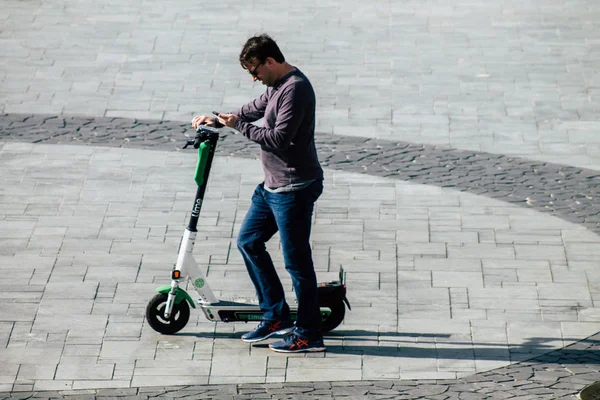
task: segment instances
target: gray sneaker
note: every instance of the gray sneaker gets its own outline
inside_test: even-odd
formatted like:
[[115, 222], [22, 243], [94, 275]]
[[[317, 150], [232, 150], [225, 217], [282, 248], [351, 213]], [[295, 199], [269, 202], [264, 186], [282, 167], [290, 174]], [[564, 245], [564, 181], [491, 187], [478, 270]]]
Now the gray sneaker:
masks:
[[273, 351], [285, 353], [316, 352], [322, 352], [326, 350], [324, 343], [322, 338], [311, 340], [303, 338], [295, 334], [291, 334], [280, 341], [270, 344], [269, 347]]

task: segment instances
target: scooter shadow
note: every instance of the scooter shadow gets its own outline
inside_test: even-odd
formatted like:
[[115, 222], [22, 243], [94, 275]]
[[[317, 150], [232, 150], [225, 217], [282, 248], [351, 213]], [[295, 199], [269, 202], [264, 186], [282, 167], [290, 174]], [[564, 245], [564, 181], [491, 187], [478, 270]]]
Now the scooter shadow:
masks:
[[350, 330], [336, 329], [324, 335], [325, 338], [335, 338], [347, 340], [364, 340], [364, 338], [394, 337], [405, 338], [447, 338], [452, 335], [446, 334], [420, 333], [408, 332], [389, 332], [381, 331], [383, 332], [362, 330]]
[[[381, 337], [394, 337], [411, 339], [420, 338], [446, 338], [451, 336], [444, 334], [388, 332], [381, 332], [361, 330], [335, 330], [324, 334], [324, 339], [339, 340], [352, 340], [361, 341], [376, 340]], [[249, 331], [253, 328], [250, 326], [248, 330], [233, 333], [229, 332], [180, 332], [175, 335], [180, 336], [203, 338], [224, 339], [239, 339], [245, 332]]]

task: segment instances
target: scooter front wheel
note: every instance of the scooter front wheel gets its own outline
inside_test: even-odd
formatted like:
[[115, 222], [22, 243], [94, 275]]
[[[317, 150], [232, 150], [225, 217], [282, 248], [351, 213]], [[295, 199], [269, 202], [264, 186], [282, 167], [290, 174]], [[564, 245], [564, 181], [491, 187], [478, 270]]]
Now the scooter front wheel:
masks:
[[321, 312], [321, 330], [324, 334], [331, 331], [341, 324], [345, 316], [345, 305], [342, 299], [338, 300], [331, 300], [325, 301], [320, 304]]
[[163, 293], [159, 293], [151, 299], [146, 308], [146, 318], [150, 326], [156, 331], [162, 334], [174, 334], [186, 326], [190, 316], [190, 309], [187, 301], [183, 300], [178, 304], [174, 304], [171, 316], [167, 319], [164, 315], [168, 294]]

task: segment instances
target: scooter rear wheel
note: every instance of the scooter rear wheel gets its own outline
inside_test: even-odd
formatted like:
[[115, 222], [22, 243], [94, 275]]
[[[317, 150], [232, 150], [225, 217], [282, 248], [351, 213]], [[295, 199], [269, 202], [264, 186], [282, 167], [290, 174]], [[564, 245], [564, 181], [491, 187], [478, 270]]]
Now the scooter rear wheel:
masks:
[[150, 326], [156, 331], [162, 334], [174, 334], [182, 329], [188, 322], [190, 315], [190, 309], [187, 301], [183, 300], [178, 304], [174, 304], [171, 316], [167, 320], [164, 316], [164, 311], [166, 306], [168, 295], [163, 293], [159, 293], [151, 299], [146, 308], [146, 318]]
[[[342, 299], [338, 300], [331, 300], [325, 301], [320, 304], [322, 321], [321, 326], [321, 330], [324, 334], [331, 331], [341, 324], [345, 316], [345, 305]], [[329, 309], [329, 312], [326, 310]]]

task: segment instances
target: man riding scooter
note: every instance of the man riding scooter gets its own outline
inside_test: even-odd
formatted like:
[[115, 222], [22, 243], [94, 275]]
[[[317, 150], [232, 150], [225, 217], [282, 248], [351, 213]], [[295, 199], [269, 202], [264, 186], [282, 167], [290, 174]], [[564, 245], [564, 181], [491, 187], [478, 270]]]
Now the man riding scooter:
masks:
[[[315, 202], [323, 191], [323, 172], [318, 160], [314, 138], [316, 100], [312, 85], [302, 72], [287, 62], [274, 40], [264, 34], [247, 40], [239, 56], [240, 65], [249, 72], [254, 81], [260, 81], [268, 87], [264, 94], [231, 113], [220, 113], [217, 117], [197, 116], [191, 121], [194, 129], [203, 124], [214, 125], [217, 121], [237, 130], [261, 147], [261, 160], [265, 176], [264, 181], [257, 186], [252, 197], [252, 202], [240, 229], [237, 244], [257, 293], [260, 307], [264, 314], [263, 320], [254, 330], [243, 335], [242, 340], [251, 344], [278, 335], [287, 335], [283, 340], [270, 344], [270, 349], [279, 352], [325, 352], [320, 326], [321, 322], [317, 291], [317, 283], [310, 244], [311, 220]], [[290, 308], [286, 301], [283, 288], [265, 244], [279, 230], [286, 271], [290, 273], [298, 304], [298, 312], [295, 326], [290, 317]], [[251, 123], [264, 117], [264, 125], [259, 127]]]

